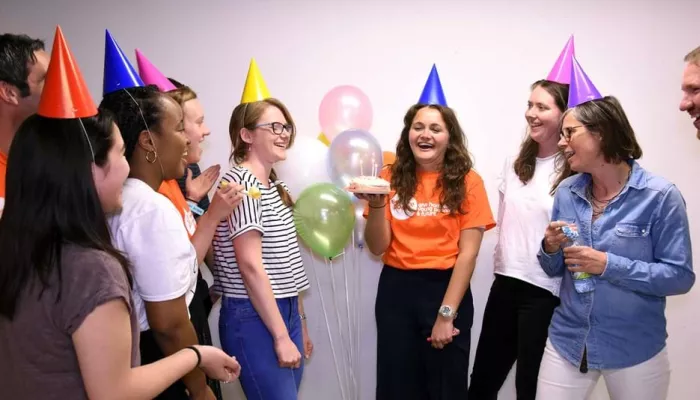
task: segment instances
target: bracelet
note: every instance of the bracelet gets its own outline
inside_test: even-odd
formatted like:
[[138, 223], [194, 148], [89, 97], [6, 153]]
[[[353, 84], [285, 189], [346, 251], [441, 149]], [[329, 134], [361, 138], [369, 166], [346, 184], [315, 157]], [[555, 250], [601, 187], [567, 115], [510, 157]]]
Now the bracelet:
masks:
[[381, 209], [385, 207], [386, 205], [387, 204], [383, 204], [380, 206], [374, 206], [370, 204], [368, 204], [369, 208], [377, 209]]
[[303, 313], [299, 315], [301, 320], [307, 320], [307, 318], [305, 314], [306, 313]]
[[196, 347], [192, 346], [188, 346], [187, 349], [190, 349], [194, 351], [197, 357], [197, 363], [195, 367], [196, 368], [200, 366], [201, 362], [201, 355], [199, 351]]

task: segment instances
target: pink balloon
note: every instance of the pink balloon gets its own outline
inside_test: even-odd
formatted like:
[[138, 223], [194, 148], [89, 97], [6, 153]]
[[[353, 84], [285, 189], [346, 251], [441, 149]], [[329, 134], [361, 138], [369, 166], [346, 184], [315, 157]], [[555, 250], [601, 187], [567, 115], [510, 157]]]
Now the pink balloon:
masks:
[[342, 85], [334, 88], [327, 93], [324, 97], [319, 108], [319, 119], [322, 131], [330, 141], [341, 132], [351, 129], [369, 130], [372, 124], [373, 114], [371, 104], [367, 95], [358, 88], [350, 85]]

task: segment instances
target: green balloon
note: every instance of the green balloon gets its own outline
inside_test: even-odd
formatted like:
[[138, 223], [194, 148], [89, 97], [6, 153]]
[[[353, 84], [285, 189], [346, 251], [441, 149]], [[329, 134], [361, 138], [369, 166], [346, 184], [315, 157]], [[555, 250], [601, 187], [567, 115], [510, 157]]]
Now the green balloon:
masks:
[[304, 189], [296, 201], [293, 210], [294, 220], [297, 232], [302, 241], [317, 254], [330, 259], [335, 257], [342, 253], [352, 235], [355, 222], [355, 215], [351, 199], [347, 193], [332, 183], [316, 183]]

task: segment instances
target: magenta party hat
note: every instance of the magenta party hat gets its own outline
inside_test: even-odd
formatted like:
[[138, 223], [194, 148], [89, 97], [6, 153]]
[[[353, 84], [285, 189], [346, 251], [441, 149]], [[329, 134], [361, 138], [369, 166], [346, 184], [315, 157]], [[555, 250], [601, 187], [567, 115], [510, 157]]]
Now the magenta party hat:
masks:
[[572, 67], [572, 61], [575, 54], [574, 37], [572, 34], [566, 44], [548, 75], [546, 79], [563, 84], [570, 84]]
[[143, 86], [143, 82], [121, 49], [108, 30], [106, 31], [104, 67], [103, 95], [122, 89], [127, 89], [133, 87], [138, 87]]
[[446, 99], [444, 94], [439, 76], [435, 65], [434, 63], [430, 73], [418, 102], [420, 104], [430, 105], [435, 104], [447, 107]]
[[572, 66], [568, 102], [568, 107], [572, 108], [589, 101], [603, 98], [601, 94], [593, 84], [590, 79], [577, 61], [576, 57], [572, 57]]
[[138, 66], [139, 74], [145, 85], [156, 85], [161, 92], [168, 92], [177, 88], [150, 62], [140, 50], [136, 49], [135, 52]]

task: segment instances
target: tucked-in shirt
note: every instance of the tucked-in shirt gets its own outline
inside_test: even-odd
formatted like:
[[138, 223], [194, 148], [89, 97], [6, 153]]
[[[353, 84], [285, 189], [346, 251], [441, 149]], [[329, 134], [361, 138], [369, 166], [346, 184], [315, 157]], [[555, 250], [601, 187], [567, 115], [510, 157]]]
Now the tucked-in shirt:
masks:
[[198, 270], [196, 250], [190, 241], [180, 213], [169, 199], [155, 191], [140, 179], [128, 178], [123, 189], [123, 202], [121, 211], [109, 218], [109, 223], [114, 245], [128, 257], [134, 279], [133, 291], [135, 308], [137, 312], [141, 332], [150, 329], [144, 302], [161, 302], [175, 299], [184, 296], [188, 307], [191, 302], [195, 292]]
[[40, 296], [41, 288], [38, 284], [33, 284], [21, 294], [13, 321], [0, 316], [0, 397], [4, 399], [40, 399], [45, 400], [88, 399], [72, 337], [87, 317], [99, 306], [114, 300], [123, 302], [131, 314], [131, 325], [123, 327], [131, 331], [131, 367], [140, 365], [138, 327], [133, 309], [127, 277], [122, 267], [114, 257], [100, 251], [68, 245], [63, 248], [60, 286], [57, 272], [50, 278], [49, 285]]
[[[483, 228], [489, 231], [495, 224], [482, 178], [473, 169], [465, 175], [465, 196], [461, 205], [463, 213], [450, 214], [449, 209], [440, 205], [441, 189], [437, 187], [440, 172], [417, 172], [417, 186], [416, 191], [409, 203], [410, 209], [405, 211], [398, 202], [399, 198], [395, 190], [391, 188], [388, 207], [384, 207], [385, 217], [390, 223], [392, 235], [390, 243], [383, 256], [383, 263], [399, 269], [449, 269], [454, 267], [459, 251], [459, 242], [461, 231], [472, 228]], [[391, 182], [391, 170], [389, 166], [380, 172], [380, 177]], [[369, 207], [365, 206], [364, 217], [368, 217]]]
[[536, 159], [534, 174], [525, 185], [515, 172], [513, 164], [516, 157], [508, 157], [499, 178], [500, 199], [498, 218], [498, 239], [494, 254], [494, 273], [522, 280], [558, 295], [562, 277], [550, 277], [541, 269], [537, 255], [544, 232], [549, 222], [554, 199], [550, 192], [556, 178], [555, 166], [556, 154], [549, 157]]
[[577, 224], [582, 244], [606, 253], [607, 261], [604, 271], [600, 276], [591, 276], [595, 290], [585, 293], [575, 291], [572, 275], [565, 266], [562, 250], [549, 255], [541, 248], [538, 256], [542, 267], [549, 276], [563, 276], [560, 291], [561, 305], [556, 308], [549, 329], [549, 337], [556, 350], [571, 363], [579, 366], [586, 348], [588, 369], [615, 369], [633, 366], [650, 359], [664, 348], [667, 336], [665, 312], [666, 296], [682, 294], [690, 290], [696, 280], [692, 265], [691, 241], [685, 201], [677, 187], [665, 179], [647, 172], [636, 162], [631, 162], [632, 170], [629, 179], [618, 197], [609, 203], [603, 214], [592, 223], [592, 207], [585, 194], [592, 178], [587, 174], [578, 174], [563, 181], [556, 191], [551, 220]]
[[255, 186], [261, 190], [261, 196], [258, 200], [246, 195], [230, 216], [218, 225], [213, 242], [214, 256], [214, 291], [227, 297], [248, 298], [248, 294], [239, 268], [233, 243], [236, 238], [251, 231], [262, 236], [262, 263], [271, 285], [275, 298], [287, 298], [296, 296], [310, 286], [303, 264], [297, 238], [292, 211], [282, 200], [277, 189], [278, 185], [288, 192], [288, 187], [281, 181], [274, 182], [270, 180], [264, 186], [247, 168], [236, 166], [223, 176], [222, 181], [234, 182], [243, 186], [246, 191]]

